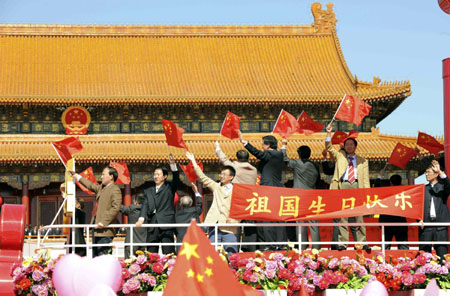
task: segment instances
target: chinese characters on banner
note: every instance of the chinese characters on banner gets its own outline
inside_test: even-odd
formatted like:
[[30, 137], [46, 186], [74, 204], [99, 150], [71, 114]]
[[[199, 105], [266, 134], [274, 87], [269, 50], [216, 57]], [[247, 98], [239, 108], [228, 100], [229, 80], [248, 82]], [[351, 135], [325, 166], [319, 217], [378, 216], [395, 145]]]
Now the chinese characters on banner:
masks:
[[315, 220], [379, 214], [395, 215], [419, 220], [423, 219], [424, 205], [424, 185], [414, 185], [356, 189], [334, 190], [321, 190], [297, 189], [239, 184], [234, 184], [233, 188], [230, 217], [236, 219], [241, 219], [271, 221], [282, 221]]

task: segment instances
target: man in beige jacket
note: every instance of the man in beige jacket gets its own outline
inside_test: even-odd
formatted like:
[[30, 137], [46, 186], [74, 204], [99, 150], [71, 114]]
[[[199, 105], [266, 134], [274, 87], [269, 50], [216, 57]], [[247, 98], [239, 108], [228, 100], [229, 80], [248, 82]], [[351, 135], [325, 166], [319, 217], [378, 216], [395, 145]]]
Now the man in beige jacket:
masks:
[[[220, 182], [218, 183], [206, 176], [197, 164], [194, 155], [186, 151], [186, 156], [192, 163], [196, 174], [202, 183], [213, 192], [213, 201], [205, 219], [204, 223], [218, 223], [222, 224], [227, 223], [239, 223], [239, 220], [231, 219], [229, 217], [231, 202], [232, 189], [233, 187], [232, 181], [236, 173], [234, 168], [230, 166], [223, 167], [220, 174]], [[236, 243], [237, 241], [235, 233], [237, 232], [237, 227], [219, 227], [217, 235], [217, 242], [222, 243]], [[237, 246], [228, 244], [223, 247], [227, 253], [237, 253]], [[208, 229], [210, 242], [214, 243], [216, 239], [215, 228], [211, 227]]]
[[[353, 138], [347, 138], [344, 142], [344, 150], [337, 151], [333, 146], [331, 142], [332, 125], [328, 125], [326, 129], [327, 133], [325, 144], [327, 150], [336, 160], [334, 174], [330, 185], [330, 189], [345, 189], [370, 188], [369, 171], [368, 161], [365, 159], [355, 154], [357, 146], [357, 141]], [[347, 226], [338, 226], [338, 241], [340, 242], [349, 241], [349, 232]], [[366, 231], [365, 226], [354, 226], [356, 231], [356, 236], [355, 240], [359, 242], [366, 242]], [[364, 221], [362, 216], [357, 217], [345, 217], [335, 221], [342, 223], [352, 222], [361, 223]], [[341, 244], [336, 248], [339, 250], [346, 250], [346, 244]], [[366, 244], [362, 247], [368, 251], [370, 249]]]
[[[93, 240], [95, 244], [107, 244], [111, 243], [115, 234], [115, 229], [111, 228], [104, 228], [111, 224], [118, 224], [117, 214], [119, 213], [122, 202], [122, 196], [120, 188], [115, 183], [118, 177], [118, 174], [115, 168], [108, 166], [103, 169], [101, 178], [102, 184], [95, 184], [72, 171], [69, 171], [69, 174], [90, 190], [96, 193], [96, 202], [93, 210], [91, 224], [95, 224], [97, 225], [94, 231]], [[109, 246], [93, 247], [94, 257], [110, 253], [112, 249]]]
[[[249, 158], [249, 154], [248, 151], [242, 149], [237, 151], [236, 155], [237, 161], [230, 161], [225, 154], [221, 149], [218, 141], [215, 141], [215, 147], [216, 155], [217, 155], [222, 165], [227, 166], [231, 166], [236, 170], [236, 175], [233, 179], [233, 184], [246, 184], [255, 185], [257, 178], [257, 169], [252, 165], [248, 162]], [[241, 247], [242, 251], [247, 252], [255, 252], [256, 250], [257, 234], [256, 227], [244, 227], [238, 229], [237, 238], [240, 242], [242, 233], [242, 242], [249, 243], [256, 243], [251, 245], [244, 245]], [[252, 223], [257, 222], [252, 220], [242, 220], [241, 223]]]

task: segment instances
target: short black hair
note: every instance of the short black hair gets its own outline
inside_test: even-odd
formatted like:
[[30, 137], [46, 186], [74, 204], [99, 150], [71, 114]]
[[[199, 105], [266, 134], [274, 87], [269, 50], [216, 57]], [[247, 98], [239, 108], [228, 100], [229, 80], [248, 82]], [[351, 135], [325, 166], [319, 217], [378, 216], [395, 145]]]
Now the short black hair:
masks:
[[145, 194], [142, 192], [140, 192], [136, 194], [134, 198], [135, 198], [136, 202], [140, 205], [142, 205], [144, 201], [145, 197]]
[[311, 150], [309, 146], [303, 145], [297, 149], [297, 152], [300, 158], [303, 159], [309, 159], [311, 155]]
[[355, 146], [356, 147], [357, 147], [357, 143], [358, 144], [356, 140], [357, 139], [355, 139], [351, 137], [347, 138], [344, 142], [344, 146], [346, 141], [347, 143], [348, 140], [352, 140], [354, 142]]
[[237, 160], [240, 162], [247, 162], [249, 159], [249, 153], [245, 150], [239, 150], [236, 154]]
[[398, 186], [402, 184], [402, 177], [400, 175], [396, 174], [392, 175], [389, 179], [392, 185], [394, 186]]
[[163, 175], [164, 176], [168, 176], [168, 171], [166, 167], [162, 166], [157, 166], [159, 167], [156, 167], [154, 171], [155, 171], [159, 169], [162, 171]]
[[230, 176], [233, 176], [233, 178], [236, 174], [236, 170], [231, 166], [224, 166], [221, 171], [228, 170], [229, 170], [230, 174]]
[[277, 148], [278, 141], [277, 140], [274, 136], [270, 135], [263, 137], [263, 143], [267, 145], [269, 145], [269, 147], [276, 150]]
[[114, 182], [116, 182], [118, 178], [118, 173], [116, 169], [115, 168], [108, 165], [109, 166], [104, 167], [107, 168], [109, 171], [109, 175], [112, 175], [114, 180]]

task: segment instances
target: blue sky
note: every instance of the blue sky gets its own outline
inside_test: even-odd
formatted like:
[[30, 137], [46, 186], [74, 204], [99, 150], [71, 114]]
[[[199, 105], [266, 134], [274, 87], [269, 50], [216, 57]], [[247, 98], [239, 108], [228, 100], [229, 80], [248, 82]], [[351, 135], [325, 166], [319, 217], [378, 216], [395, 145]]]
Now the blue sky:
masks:
[[[418, 129], [435, 136], [443, 135], [442, 59], [450, 57], [450, 16], [440, 10], [437, 1], [409, 0], [350, 1], [346, 0], [334, 0], [334, 10], [338, 20], [337, 30], [341, 45], [350, 70], [361, 80], [370, 81], [376, 76], [388, 81], [407, 80], [411, 81], [413, 94], [393, 113], [379, 124], [381, 133], [399, 135], [416, 136]], [[225, 1], [179, 0], [152, 1], [136, 0], [82, 0], [72, 1], [50, 0], [0, 0], [0, 23], [50, 24], [219, 24], [260, 24], [312, 24], [313, 20], [310, 8], [314, 1], [296, 0], [229, 0]], [[323, 6], [329, 2], [321, 2]]]
[[[399, 135], [416, 136], [418, 130], [437, 136], [443, 135], [442, 59], [450, 57], [450, 16], [441, 11], [436, 1], [410, 0], [396, 0], [362, 1], [334, 0], [334, 10], [338, 20], [337, 31], [345, 58], [352, 73], [357, 75], [359, 80], [370, 81], [376, 76], [388, 81], [407, 80], [411, 81], [413, 94], [393, 113], [379, 124], [381, 133]], [[50, 0], [0, 0], [0, 23], [50, 24], [219, 24], [237, 25], [258, 24], [312, 24], [313, 20], [310, 8], [314, 1], [290, 0], [244, 0], [210, 1], [194, 0], [187, 1], [177, 0], [154, 1], [132, 0], [82, 0], [72, 1]], [[321, 2], [323, 6], [329, 2]]]

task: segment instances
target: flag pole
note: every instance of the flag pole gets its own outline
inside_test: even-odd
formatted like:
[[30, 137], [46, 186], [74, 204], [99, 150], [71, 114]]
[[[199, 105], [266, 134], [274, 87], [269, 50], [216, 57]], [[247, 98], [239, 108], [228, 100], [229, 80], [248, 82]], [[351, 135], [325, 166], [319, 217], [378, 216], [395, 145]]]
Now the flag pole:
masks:
[[277, 125], [281, 115], [284, 110], [285, 109], [281, 109], [281, 110], [276, 122], [272, 131], [271, 134], [273, 134], [273, 131]]
[[63, 161], [55, 146], [53, 145], [55, 144], [51, 144], [59, 158], [63, 164], [66, 170], [68, 170], [66, 165]]
[[346, 96], [346, 94], [344, 94], [344, 95], [340, 103], [340, 104], [337, 109], [330, 123], [329, 123], [330, 125], [334, 122], [336, 114], [337, 114]]

